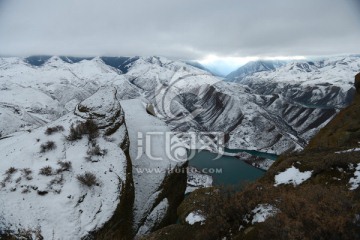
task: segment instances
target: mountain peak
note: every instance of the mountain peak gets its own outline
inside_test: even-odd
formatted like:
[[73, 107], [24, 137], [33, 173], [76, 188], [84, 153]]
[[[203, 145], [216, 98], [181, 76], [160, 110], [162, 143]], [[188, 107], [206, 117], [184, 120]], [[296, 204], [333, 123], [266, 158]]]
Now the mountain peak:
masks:
[[236, 70], [225, 77], [231, 81], [240, 81], [245, 77], [249, 75], [251, 75], [258, 72], [269, 71], [275, 70], [278, 67], [282, 66], [287, 62], [283, 61], [262, 60], [257, 60], [259, 61], [253, 61], [246, 64]]
[[48, 66], [57, 67], [60, 65], [64, 64], [65, 62], [58, 56], [52, 56], [51, 58], [47, 60], [45, 64]]
[[89, 61], [100, 63], [104, 63], [104, 61], [100, 58], [102, 57], [97, 56], [95, 57]]

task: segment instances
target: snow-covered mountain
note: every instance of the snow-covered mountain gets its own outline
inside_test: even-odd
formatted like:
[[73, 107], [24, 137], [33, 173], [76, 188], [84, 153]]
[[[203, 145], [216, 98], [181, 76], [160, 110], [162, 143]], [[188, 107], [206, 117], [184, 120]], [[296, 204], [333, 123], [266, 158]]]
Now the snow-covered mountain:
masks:
[[[332, 108], [336, 107], [341, 108], [349, 104], [353, 98], [355, 92], [352, 79], [360, 70], [360, 57], [353, 55], [354, 56], [335, 57], [314, 61], [294, 61], [277, 67], [264, 70], [259, 70], [245, 73], [246, 67], [241, 67], [236, 71], [228, 75], [226, 80], [247, 85], [258, 94], [281, 94], [288, 99], [296, 102], [305, 106], [324, 107]], [[237, 72], [241, 73], [238, 76]]]
[[347, 105], [352, 98], [354, 91], [352, 80], [354, 73], [359, 70], [359, 57], [333, 58], [316, 62], [294, 62], [283, 65], [283, 62], [258, 62], [245, 67], [247, 75], [241, 79], [241, 84], [222, 81], [208, 72], [185, 63], [160, 57], [104, 58], [81, 59], [55, 56], [45, 59], [31, 59], [40, 64], [30, 64], [29, 59], [11, 58], [0, 58], [0, 117], [3, 123], [0, 127], [3, 136], [22, 130], [28, 130], [54, 120], [72, 110], [78, 102], [90, 96], [101, 86], [112, 86], [117, 88], [117, 99], [132, 99], [139, 98], [154, 106], [157, 116], [166, 122], [175, 131], [225, 131], [228, 148], [255, 149], [269, 152], [280, 153], [290, 149], [302, 149], [309, 139], [337, 113], [339, 109]]
[[235, 82], [239, 82], [240, 81], [245, 77], [258, 72], [269, 71], [273, 70], [286, 64], [286, 62], [284, 61], [259, 60], [257, 61], [253, 61], [248, 63], [234, 71], [227, 75], [226, 78], [227, 80]]

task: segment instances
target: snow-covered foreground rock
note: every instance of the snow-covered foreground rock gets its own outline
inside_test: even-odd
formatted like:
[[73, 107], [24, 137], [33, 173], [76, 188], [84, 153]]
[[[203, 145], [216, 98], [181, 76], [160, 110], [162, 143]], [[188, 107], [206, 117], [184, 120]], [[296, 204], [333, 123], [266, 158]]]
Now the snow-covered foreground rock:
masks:
[[[105, 137], [106, 128], [99, 129], [99, 136], [94, 135], [91, 142], [87, 133], [77, 139], [69, 139], [71, 126], [75, 126], [91, 118], [83, 117], [70, 113], [56, 121], [32, 131], [4, 139], [0, 141], [0, 182], [0, 233], [7, 231], [22, 234], [27, 231], [41, 235], [45, 239], [79, 239], [100, 228], [110, 219], [118, 205], [122, 201], [121, 194], [127, 180], [126, 173], [127, 164], [125, 154], [119, 146], [126, 138], [125, 128], [119, 127], [109, 136]], [[104, 89], [81, 104], [93, 110], [89, 114], [104, 110], [102, 106], [110, 102], [115, 103], [113, 89]], [[108, 128], [113, 126], [114, 122], [108, 121]], [[94, 124], [99, 124], [100, 120], [107, 120], [99, 118]], [[79, 181], [79, 177], [85, 177], [84, 181]], [[113, 96], [112, 101], [106, 96]], [[49, 132], [50, 128], [57, 129]]]

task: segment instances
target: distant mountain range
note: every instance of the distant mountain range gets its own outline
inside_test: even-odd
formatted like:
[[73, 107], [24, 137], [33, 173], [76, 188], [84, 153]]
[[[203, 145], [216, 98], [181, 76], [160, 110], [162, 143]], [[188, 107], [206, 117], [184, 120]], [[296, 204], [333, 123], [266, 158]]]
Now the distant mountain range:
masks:
[[[289, 62], [271, 61], [259, 61], [249, 63], [227, 76], [225, 81], [212, 75], [205, 68], [198, 64], [175, 61], [160, 57], [100, 57], [90, 58], [37, 56], [25, 58], [0, 58], [0, 84], [1, 88], [0, 103], [0, 118], [5, 124], [0, 125], [0, 132], [4, 136], [16, 131], [30, 129], [52, 121], [72, 110], [76, 104], [95, 93], [100, 86], [116, 86], [118, 99], [127, 99], [140, 98], [156, 106], [161, 101], [172, 114], [164, 113], [161, 106], [156, 107], [158, 116], [168, 123], [176, 131], [224, 131], [227, 137], [227, 146], [231, 148], [254, 149], [276, 153], [281, 153], [289, 149], [302, 149], [309, 139], [342, 108], [349, 104], [354, 94], [352, 78], [360, 68], [360, 58], [355, 56], [331, 58], [312, 62], [302, 61]], [[192, 116], [195, 106], [201, 106], [201, 111], [195, 111], [197, 115], [186, 121], [179, 121], [175, 116]], [[161, 87], [171, 89], [173, 95], [167, 96]], [[267, 135], [261, 134], [265, 131], [270, 131]]]

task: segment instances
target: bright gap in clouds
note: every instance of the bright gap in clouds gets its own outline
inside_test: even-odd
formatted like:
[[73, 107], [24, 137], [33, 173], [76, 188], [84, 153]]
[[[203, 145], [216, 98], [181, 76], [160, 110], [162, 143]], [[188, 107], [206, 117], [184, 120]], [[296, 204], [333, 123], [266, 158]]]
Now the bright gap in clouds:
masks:
[[249, 62], [253, 61], [264, 60], [281, 60], [285, 61], [294, 60], [304, 60], [307, 58], [304, 56], [286, 56], [264, 57], [256, 57], [252, 56], [248, 57], [225, 57], [213, 55], [209, 55], [197, 61], [207, 68], [216, 73], [224, 76]]

